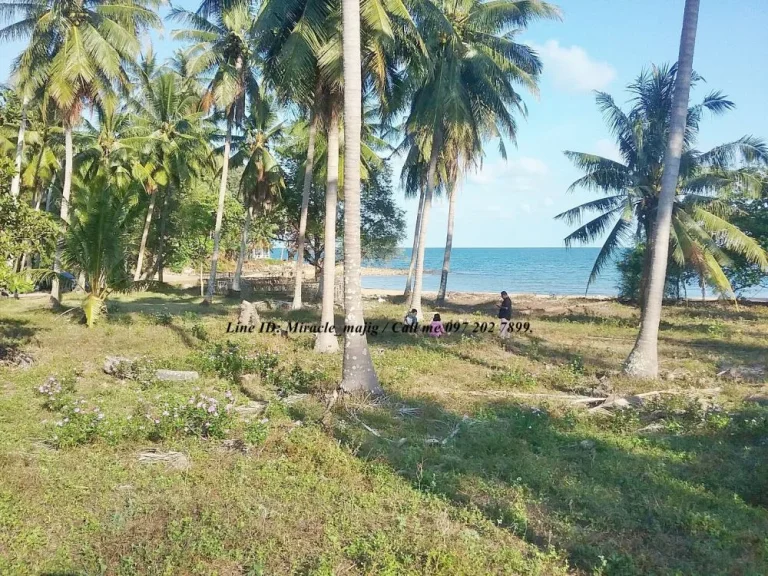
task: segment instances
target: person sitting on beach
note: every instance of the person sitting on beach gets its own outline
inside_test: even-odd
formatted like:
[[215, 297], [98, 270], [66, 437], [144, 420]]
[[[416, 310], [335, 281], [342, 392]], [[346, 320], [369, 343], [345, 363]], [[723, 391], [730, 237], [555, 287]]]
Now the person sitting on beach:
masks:
[[404, 324], [409, 327], [415, 326], [418, 322], [418, 316], [417, 309], [414, 308], [407, 313], [404, 319]]
[[429, 334], [433, 337], [438, 338], [445, 334], [445, 330], [441, 320], [440, 314], [436, 313], [434, 316], [429, 328]]
[[506, 291], [501, 292], [502, 301], [499, 307], [498, 315], [497, 316], [500, 321], [500, 338], [508, 338], [508, 330], [511, 319], [512, 311], [512, 303]]

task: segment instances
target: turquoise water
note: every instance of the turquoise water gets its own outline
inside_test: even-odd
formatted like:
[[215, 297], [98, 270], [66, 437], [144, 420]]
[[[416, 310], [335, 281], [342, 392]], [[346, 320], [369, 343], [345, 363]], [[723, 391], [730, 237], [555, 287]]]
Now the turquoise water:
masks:
[[[451, 258], [451, 269], [448, 279], [448, 291], [465, 292], [495, 292], [552, 294], [561, 295], [583, 295], [599, 248], [453, 248]], [[425, 271], [423, 282], [425, 291], [436, 291], [439, 286], [444, 248], [425, 248]], [[617, 295], [618, 274], [614, 265], [607, 265], [598, 279], [590, 286], [589, 295]], [[363, 276], [364, 288], [404, 289], [405, 276]], [[371, 261], [367, 265], [408, 270], [411, 249], [403, 249], [397, 257], [387, 261]]]

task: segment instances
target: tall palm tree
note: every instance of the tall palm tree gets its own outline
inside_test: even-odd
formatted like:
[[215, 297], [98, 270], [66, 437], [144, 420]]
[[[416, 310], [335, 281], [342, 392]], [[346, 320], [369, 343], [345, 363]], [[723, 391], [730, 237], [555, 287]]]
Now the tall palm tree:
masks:
[[[80, 0], [5, 0], [0, 5], [0, 17], [14, 22], [0, 31], [0, 39], [29, 39], [29, 44], [14, 62], [13, 69], [19, 78], [29, 79], [34, 87], [44, 87], [60, 113], [64, 130], [65, 152], [64, 180], [61, 200], [60, 217], [64, 227], [68, 222], [73, 169], [73, 155], [72, 132], [79, 119], [84, 102], [99, 102], [104, 96], [113, 92], [115, 87], [126, 84], [125, 63], [133, 60], [139, 51], [139, 35], [147, 27], [161, 27], [161, 21], [154, 9], [158, 4], [153, 0], [91, 0], [85, 4]], [[56, 304], [61, 300], [58, 273], [61, 269], [61, 256], [62, 242], [58, 241], [54, 262], [54, 277], [51, 294], [52, 301]]]
[[26, 94], [22, 100], [21, 115], [17, 138], [16, 151], [14, 159], [14, 173], [12, 179], [10, 192], [13, 198], [19, 198], [20, 190], [22, 171], [22, 160], [25, 138], [25, 134], [27, 123], [27, 112], [28, 100]]
[[641, 326], [636, 343], [626, 361], [625, 372], [635, 377], [656, 378], [658, 371], [658, 330], [660, 322], [673, 210], [677, 187], [678, 174], [684, 146], [696, 35], [699, 7], [699, 0], [686, 0], [678, 61], [678, 70], [672, 102], [668, 143], [664, 158], [663, 173], [659, 201], [650, 248], [651, 253], [650, 272], [646, 304], [642, 311]]
[[361, 263], [360, 210], [360, 144], [362, 124], [362, 79], [360, 23], [360, 4], [358, 0], [342, 0], [342, 20], [345, 142], [344, 159], [345, 163], [344, 182], [345, 212], [344, 217], [344, 288], [345, 322], [343, 368], [341, 389], [346, 392], [358, 392], [377, 394], [382, 392], [368, 348], [366, 335], [363, 330], [364, 320], [362, 301], [360, 270]]
[[426, 172], [425, 195], [421, 218], [413, 288], [408, 308], [416, 308], [420, 314], [424, 264], [425, 244], [433, 195], [438, 182], [438, 167], [440, 152], [455, 126], [467, 126], [475, 141], [481, 141], [483, 128], [491, 117], [498, 133], [514, 141], [517, 132], [513, 110], [525, 115], [525, 106], [513, 85], [522, 85], [535, 93], [542, 64], [533, 50], [515, 41], [515, 36], [533, 20], [559, 17], [559, 10], [549, 3], [511, 0], [484, 2], [480, 0], [441, 0], [420, 4], [415, 18], [427, 45], [429, 57], [415, 72], [413, 80], [415, 87], [406, 129], [411, 133], [418, 133]]
[[190, 29], [175, 32], [175, 38], [195, 42], [190, 68], [195, 73], [214, 73], [203, 101], [214, 104], [227, 121], [222, 158], [222, 168], [214, 235], [214, 243], [208, 287], [204, 302], [211, 303], [214, 293], [225, 198], [226, 196], [233, 128], [241, 126], [249, 100], [253, 102], [258, 100], [259, 92], [255, 69], [256, 57], [254, 50], [257, 39], [257, 20], [255, 14], [249, 3], [237, 3], [218, 12], [210, 20], [189, 11], [173, 9], [170, 18], [186, 23]]
[[282, 169], [273, 155], [273, 148], [282, 137], [283, 127], [282, 123], [277, 123], [276, 100], [261, 87], [260, 99], [252, 103], [249, 116], [245, 119], [243, 135], [234, 139], [234, 144], [237, 151], [231, 160], [235, 166], [245, 165], [240, 182], [240, 187], [246, 212], [244, 225], [241, 236], [241, 244], [231, 290], [239, 292], [243, 264], [248, 243], [248, 236], [255, 209], [259, 208], [264, 212], [275, 204], [285, 186]]
[[[587, 289], [626, 241], [633, 237], [651, 243], [663, 182], [665, 150], [671, 129], [671, 113], [678, 75], [677, 66], [660, 66], [644, 72], [628, 88], [634, 96], [631, 110], [625, 114], [608, 94], [598, 93], [595, 99], [618, 143], [621, 162], [590, 154], [568, 151], [564, 154], [587, 173], [568, 189], [585, 188], [605, 195], [555, 216], [569, 223], [581, 222], [586, 214], [597, 213], [597, 217], [582, 225], [564, 239], [566, 244], [592, 242], [610, 230], [597, 257], [588, 281]], [[768, 156], [768, 148], [761, 140], [747, 136], [703, 153], [694, 148], [704, 110], [719, 115], [733, 108], [734, 104], [719, 92], [712, 92], [700, 103], [687, 109], [687, 117], [671, 219], [672, 256], [678, 264], [691, 266], [722, 293], [732, 292], [722, 267], [730, 261], [724, 247], [762, 266], [767, 262], [759, 244], [728, 222], [732, 209], [722, 196], [733, 192], [754, 193], [759, 188], [760, 180], [751, 178], [748, 171], [730, 166], [733, 160]], [[641, 284], [641, 308], [644, 304], [650, 269], [650, 250], [646, 250], [646, 257]], [[700, 79], [694, 72], [688, 82], [694, 84]]]
[[[211, 131], [204, 117], [204, 113], [198, 109], [199, 98], [195, 92], [188, 90], [188, 83], [174, 72], [167, 70], [161, 70], [146, 77], [141, 89], [130, 102], [133, 112], [131, 118], [132, 128], [124, 142], [138, 152], [138, 158], [133, 167], [133, 175], [142, 182], [149, 197], [149, 203], [142, 233], [134, 276], [134, 282], [141, 278], [147, 241], [156, 206], [156, 201], [161, 191], [166, 205], [170, 196], [207, 165], [210, 152], [208, 141]], [[162, 265], [164, 245], [164, 238], [160, 234], [157, 264]]]
[[55, 107], [50, 105], [50, 99], [43, 95], [34, 101], [33, 117], [27, 129], [25, 139], [28, 143], [30, 155], [30, 160], [22, 173], [22, 184], [33, 191], [33, 200], [36, 211], [40, 209], [44, 195], [44, 191], [54, 179], [54, 175], [60, 168], [59, 157], [62, 143], [61, 138], [62, 133], [56, 113]]
[[[327, 130], [342, 123], [331, 121], [330, 113], [340, 115], [343, 84], [341, 17], [341, 3], [337, 0], [273, 0], [268, 2], [262, 14], [263, 42], [267, 74], [277, 86], [284, 99], [296, 103], [310, 115], [310, 145], [308, 149], [299, 226], [293, 308], [300, 308], [302, 304], [301, 294], [302, 272], [308, 206], [315, 159], [315, 131], [321, 122]], [[398, 50], [407, 52], [414, 43], [418, 44], [416, 31], [405, 4], [400, 0], [362, 0], [360, 5], [362, 48], [361, 59], [364, 72], [364, 83], [378, 98], [383, 112], [402, 73], [398, 64], [403, 62]], [[334, 218], [334, 210], [326, 213], [326, 218]], [[334, 287], [324, 281], [322, 286]]]

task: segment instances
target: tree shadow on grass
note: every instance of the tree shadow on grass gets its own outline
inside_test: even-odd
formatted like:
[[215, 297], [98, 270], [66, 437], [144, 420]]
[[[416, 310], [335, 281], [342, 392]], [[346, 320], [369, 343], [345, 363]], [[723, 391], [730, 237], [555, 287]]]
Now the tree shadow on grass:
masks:
[[[541, 547], [552, 545], [566, 553], [570, 563], [586, 573], [625, 574], [764, 574], [768, 569], [768, 552], [764, 541], [768, 520], [763, 494], [768, 488], [768, 448], [758, 435], [731, 436], [728, 432], [652, 439], [619, 430], [609, 432], [610, 422], [600, 426], [569, 413], [559, 417], [515, 403], [500, 402], [480, 407], [467, 421], [432, 400], [392, 397], [386, 406], [362, 411], [353, 416], [343, 410], [338, 414], [348, 425], [335, 427], [337, 437], [368, 459], [387, 463], [420, 490], [437, 494], [463, 506], [479, 509], [490, 521]], [[418, 408], [415, 416], [399, 410], [403, 405]], [[379, 438], [359, 424], [361, 420], [378, 433]]]
[[40, 328], [30, 325], [29, 321], [25, 320], [4, 318], [0, 324], [0, 365], [18, 366], [27, 362], [26, 355], [22, 353], [21, 348], [31, 342]]
[[718, 339], [709, 339], [701, 338], [684, 342], [672, 337], [660, 336], [659, 340], [668, 344], [684, 346], [700, 350], [719, 357], [720, 361], [727, 364], [738, 364], [742, 365], [759, 364], [765, 365], [768, 354], [768, 347], [760, 343], [746, 343], [742, 341], [735, 341], [731, 342]]

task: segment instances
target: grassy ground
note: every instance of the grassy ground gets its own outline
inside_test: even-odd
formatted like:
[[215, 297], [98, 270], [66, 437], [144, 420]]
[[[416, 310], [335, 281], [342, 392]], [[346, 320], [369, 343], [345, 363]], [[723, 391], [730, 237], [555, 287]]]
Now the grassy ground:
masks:
[[[387, 331], [369, 338], [372, 356], [386, 393], [386, 401], [338, 403], [328, 412], [324, 400], [340, 377], [340, 358], [313, 355], [311, 335], [225, 334], [226, 325], [237, 316], [234, 301], [203, 309], [191, 293], [173, 292], [124, 295], [111, 302], [109, 315], [90, 331], [78, 323], [77, 310], [64, 315], [43, 309], [43, 300], [0, 301], [0, 356], [28, 353], [35, 361], [31, 368], [0, 367], [0, 574], [719, 574], [764, 575], [768, 567], [768, 409], [747, 398], [766, 394], [764, 382], [731, 382], [716, 375], [729, 366], [765, 366], [768, 355], [768, 308], [713, 305], [667, 308], [661, 334], [664, 383], [626, 381], [618, 372], [636, 333], [637, 311], [615, 303], [590, 301], [516, 302], [531, 330], [502, 344], [495, 334], [470, 334], [475, 322], [492, 321], [494, 304], [448, 306], [442, 320], [468, 321], [469, 332], [439, 340]], [[661, 389], [722, 387], [715, 401], [703, 404], [691, 396], [674, 396], [608, 415], [594, 414], [554, 399], [519, 397], [514, 394], [626, 394]], [[404, 305], [368, 301], [366, 318], [380, 326], [401, 319]], [[160, 383], [150, 377], [155, 368], [197, 369], [203, 376], [196, 382]], [[136, 368], [119, 379], [102, 372], [108, 354], [141, 359]], [[141, 463], [137, 455], [150, 449], [184, 454], [189, 466]], [[262, 313], [263, 319], [317, 321], [317, 310]], [[255, 399], [268, 402], [263, 414], [235, 415], [235, 409]], [[310, 393], [290, 405], [280, 395]], [[258, 374], [241, 382], [240, 373]]]

